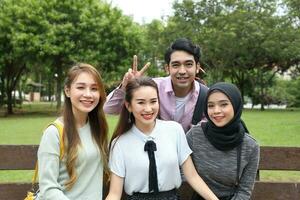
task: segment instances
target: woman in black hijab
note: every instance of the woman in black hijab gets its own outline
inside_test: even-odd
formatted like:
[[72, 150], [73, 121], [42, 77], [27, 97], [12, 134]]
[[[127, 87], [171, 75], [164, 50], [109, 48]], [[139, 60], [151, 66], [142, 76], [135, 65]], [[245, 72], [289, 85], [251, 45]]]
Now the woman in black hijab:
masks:
[[[204, 112], [208, 122], [203, 122], [199, 125], [193, 127], [187, 134], [188, 143], [193, 152], [192, 157], [193, 161], [198, 172], [209, 187], [221, 200], [233, 200], [250, 199], [251, 193], [253, 188], [259, 161], [259, 146], [255, 140], [250, 136], [246, 127], [241, 118], [242, 110], [243, 106], [242, 99], [240, 92], [236, 86], [232, 84], [223, 82], [219, 82], [211, 86], [208, 91], [204, 106], [205, 106]], [[201, 198], [195, 194], [192, 200], [201, 200]]]

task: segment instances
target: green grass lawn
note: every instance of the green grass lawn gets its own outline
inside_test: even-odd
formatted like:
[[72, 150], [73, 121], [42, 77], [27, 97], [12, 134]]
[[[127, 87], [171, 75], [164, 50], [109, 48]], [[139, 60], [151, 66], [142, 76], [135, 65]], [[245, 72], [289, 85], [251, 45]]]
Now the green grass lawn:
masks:
[[[34, 104], [26, 104], [21, 107], [23, 108], [18, 108], [15, 110], [16, 114], [11, 116], [4, 117], [0, 117], [0, 125], [1, 129], [0, 134], [0, 144], [39, 144], [43, 130], [46, 128], [49, 123], [56, 119], [59, 114], [55, 110], [55, 105], [48, 103], [36, 103]], [[116, 116], [108, 116], [108, 121], [110, 129], [109, 130], [111, 135], [119, 117]]]
[[[259, 143], [262, 146], [300, 146], [300, 110], [267, 110], [262, 112], [257, 110], [245, 110], [242, 117], [246, 123], [251, 134]], [[0, 118], [0, 144], [39, 144], [43, 129], [47, 126], [47, 124], [55, 119], [57, 115], [54, 110], [54, 106], [50, 104], [36, 104], [30, 105], [24, 105], [22, 109], [18, 109], [15, 116], [4, 117]], [[32, 171], [0, 171], [0, 182], [30, 181], [32, 176]], [[281, 172], [283, 171], [275, 172], [263, 172], [261, 174], [261, 179], [266, 180], [273, 180], [300, 181], [300, 172]], [[108, 116], [107, 115], [111, 134], [117, 122], [118, 118], [115, 116]]]
[[268, 110], [264, 111], [254, 110], [245, 110], [242, 117], [246, 123], [250, 132], [257, 140], [261, 146], [300, 146], [300, 110]]

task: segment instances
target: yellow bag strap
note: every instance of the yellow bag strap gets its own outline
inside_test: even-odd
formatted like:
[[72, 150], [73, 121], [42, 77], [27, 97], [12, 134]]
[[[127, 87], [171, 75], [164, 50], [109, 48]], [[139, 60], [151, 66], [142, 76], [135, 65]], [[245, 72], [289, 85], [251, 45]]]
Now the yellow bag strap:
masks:
[[[50, 123], [47, 127], [51, 126], [49, 125], [53, 125], [58, 129], [59, 135], [60, 151], [60, 159], [61, 161], [64, 155], [64, 150], [63, 133], [63, 126], [62, 122], [57, 119], [54, 122]], [[35, 182], [36, 184], [36, 180], [38, 175], [38, 162], [36, 162], [34, 174], [32, 180], [32, 186], [34, 186]]]
[[59, 135], [60, 151], [60, 159], [61, 161], [64, 155], [64, 149], [63, 134], [63, 124], [60, 120], [56, 119], [55, 121], [49, 124], [50, 125], [48, 126], [53, 125], [58, 129]]

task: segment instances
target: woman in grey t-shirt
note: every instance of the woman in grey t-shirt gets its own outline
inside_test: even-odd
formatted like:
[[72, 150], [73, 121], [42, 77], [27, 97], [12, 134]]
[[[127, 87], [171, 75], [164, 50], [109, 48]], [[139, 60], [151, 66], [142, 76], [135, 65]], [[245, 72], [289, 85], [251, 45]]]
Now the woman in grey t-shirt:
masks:
[[60, 126], [59, 131], [55, 126], [51, 125], [45, 130], [40, 143], [38, 151], [38, 163], [39, 185], [40, 191], [38, 197], [39, 200], [77, 200], [81, 199], [88, 200], [102, 200], [103, 172], [108, 173], [108, 165], [107, 160], [108, 148], [108, 127], [103, 110], [103, 105], [105, 101], [106, 97], [103, 83], [100, 75], [96, 68], [88, 64], [79, 63], [70, 68], [65, 81], [64, 92], [65, 97], [64, 106], [61, 117], [54, 122]]
[[[253, 188], [258, 166], [259, 158], [259, 147], [256, 141], [249, 135], [246, 127], [241, 119], [243, 105], [241, 95], [237, 87], [232, 84], [221, 82], [212, 85], [208, 91], [204, 106], [204, 111], [207, 121], [193, 127], [187, 134], [187, 138], [189, 145], [193, 152], [192, 158], [198, 172], [203, 179], [212, 190], [220, 199], [229, 200], [246, 200], [250, 199], [251, 193]], [[195, 194], [192, 200], [200, 200], [203, 199]]]

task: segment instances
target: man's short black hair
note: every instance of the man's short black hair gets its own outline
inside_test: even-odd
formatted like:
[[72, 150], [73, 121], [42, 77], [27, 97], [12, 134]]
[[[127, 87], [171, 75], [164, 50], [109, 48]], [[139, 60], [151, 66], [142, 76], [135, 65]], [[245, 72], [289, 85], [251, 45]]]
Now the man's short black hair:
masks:
[[198, 45], [194, 45], [191, 41], [186, 38], [179, 38], [174, 41], [166, 51], [165, 54], [164, 59], [165, 57], [165, 61], [168, 65], [170, 63], [170, 59], [171, 55], [174, 51], [184, 51], [194, 56], [195, 62], [198, 63], [200, 59], [201, 54], [200, 52], [200, 48]]

